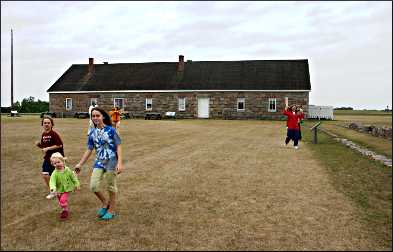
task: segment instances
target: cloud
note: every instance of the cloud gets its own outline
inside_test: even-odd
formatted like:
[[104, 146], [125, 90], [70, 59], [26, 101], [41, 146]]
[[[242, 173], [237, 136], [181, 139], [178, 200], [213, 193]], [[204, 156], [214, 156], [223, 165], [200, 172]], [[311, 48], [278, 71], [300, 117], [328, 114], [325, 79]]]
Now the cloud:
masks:
[[[276, 2], [264, 1], [238, 2], [234, 1], [170, 2], [7, 2], [1, 1], [1, 57], [2, 105], [9, 104], [10, 62], [10, 28], [14, 28], [15, 98], [20, 100], [31, 95], [44, 100], [48, 99], [47, 88], [73, 64], [86, 64], [89, 57], [94, 57], [96, 62], [107, 61], [111, 63], [123, 62], [160, 62], [177, 61], [179, 53], [185, 55], [185, 59], [200, 60], [233, 60], [288, 59], [305, 58], [309, 59], [312, 83], [311, 102], [323, 105], [344, 102], [358, 104], [357, 97], [353, 97], [354, 91], [366, 105], [373, 106], [386, 107], [385, 103], [391, 103], [391, 92], [380, 93], [380, 89], [391, 90], [392, 40], [392, 2]], [[366, 90], [372, 85], [379, 88]]]

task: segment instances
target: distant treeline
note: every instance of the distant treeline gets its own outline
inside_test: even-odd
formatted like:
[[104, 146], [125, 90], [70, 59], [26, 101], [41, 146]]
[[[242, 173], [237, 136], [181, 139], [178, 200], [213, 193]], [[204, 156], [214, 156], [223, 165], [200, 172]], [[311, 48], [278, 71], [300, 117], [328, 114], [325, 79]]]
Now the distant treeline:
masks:
[[[338, 108], [334, 108], [334, 110], [355, 110], [351, 107], [336, 107]], [[392, 110], [388, 107], [385, 109], [379, 110], [375, 110], [376, 111], [380, 111], [391, 112]], [[365, 110], [367, 110], [370, 111], [375, 109], [362, 109], [363, 111]]]
[[29, 98], [24, 98], [21, 103], [18, 100], [11, 109], [11, 107], [1, 107], [1, 113], [10, 113], [11, 110], [15, 110], [19, 112], [20, 113], [37, 113], [44, 112], [49, 110], [49, 102], [39, 100], [39, 98], [36, 102], [34, 97], [30, 96]]
[[334, 110], [353, 110], [353, 108], [351, 107], [337, 107], [339, 108], [334, 108]]

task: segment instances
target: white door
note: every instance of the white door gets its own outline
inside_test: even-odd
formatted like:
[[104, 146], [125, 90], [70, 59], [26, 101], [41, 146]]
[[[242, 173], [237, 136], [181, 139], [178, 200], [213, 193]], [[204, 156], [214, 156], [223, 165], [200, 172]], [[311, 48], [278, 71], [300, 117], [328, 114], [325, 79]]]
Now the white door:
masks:
[[198, 118], [209, 118], [209, 98], [198, 98]]

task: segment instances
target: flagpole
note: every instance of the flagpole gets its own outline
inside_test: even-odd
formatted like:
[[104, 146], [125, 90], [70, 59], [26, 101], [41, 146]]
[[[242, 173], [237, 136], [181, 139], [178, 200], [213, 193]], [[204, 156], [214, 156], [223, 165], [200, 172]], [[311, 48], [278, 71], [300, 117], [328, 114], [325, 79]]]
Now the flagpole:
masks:
[[11, 28], [11, 108], [13, 108], [14, 103], [13, 99], [14, 101], [13, 92], [13, 31]]

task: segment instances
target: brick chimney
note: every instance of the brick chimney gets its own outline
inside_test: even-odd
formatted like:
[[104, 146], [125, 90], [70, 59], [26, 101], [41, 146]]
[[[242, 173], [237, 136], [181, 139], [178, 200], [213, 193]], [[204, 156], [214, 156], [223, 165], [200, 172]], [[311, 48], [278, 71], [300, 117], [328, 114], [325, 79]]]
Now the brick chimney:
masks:
[[89, 74], [93, 74], [94, 72], [94, 58], [89, 58], [88, 72]]
[[184, 70], [184, 57], [183, 55], [179, 55], [179, 61], [177, 65], [177, 71], [179, 72], [183, 72]]

